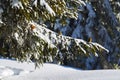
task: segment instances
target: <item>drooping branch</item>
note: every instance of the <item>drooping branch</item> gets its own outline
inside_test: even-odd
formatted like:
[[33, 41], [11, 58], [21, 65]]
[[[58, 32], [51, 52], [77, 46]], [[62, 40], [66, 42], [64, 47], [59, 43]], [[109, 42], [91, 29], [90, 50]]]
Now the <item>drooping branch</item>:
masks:
[[35, 35], [41, 39], [42, 39], [46, 42], [48, 43], [49, 47], [54, 47], [58, 48], [57, 54], [58, 53], [63, 53], [74, 54], [76, 52], [80, 54], [89, 55], [91, 54], [89, 53], [93, 53], [95, 55], [99, 55], [96, 53], [100, 52], [99, 53], [103, 51], [104, 51], [108, 52], [109, 51], [100, 45], [96, 43], [91, 42], [87, 42], [81, 39], [76, 39], [66, 36], [62, 36], [64, 35], [59, 34], [47, 29], [46, 28], [34, 23], [31, 24], [34, 25], [36, 27], [33, 31], [34, 34], [35, 32]]

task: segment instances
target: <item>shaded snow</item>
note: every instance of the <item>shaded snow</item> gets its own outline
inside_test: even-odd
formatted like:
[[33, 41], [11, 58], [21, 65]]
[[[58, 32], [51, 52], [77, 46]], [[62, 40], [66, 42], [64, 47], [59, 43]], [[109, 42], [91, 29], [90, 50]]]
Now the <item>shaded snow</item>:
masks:
[[0, 16], [1, 14], [2, 12], [3, 14], [3, 9], [0, 7]]
[[69, 67], [63, 66], [58, 65], [54, 64], [47, 63], [42, 65], [38, 70], [38, 67], [35, 71], [34, 66], [34, 64], [32, 63], [18, 63], [17, 61], [2, 59], [0, 59], [0, 78], [2, 78], [2, 80], [120, 80], [119, 73], [120, 75], [120, 70], [82, 70]]
[[97, 17], [96, 16], [96, 15], [93, 9], [91, 4], [87, 4], [86, 6], [88, 11], [89, 11], [88, 17], [89, 16], [91, 18]]
[[82, 35], [83, 30], [84, 30], [82, 26], [78, 25], [73, 32], [72, 35], [73, 38], [79, 38], [83, 39], [83, 33]]
[[104, 2], [103, 6], [105, 9], [107, 14], [105, 15], [109, 15], [106, 17], [109, 17], [110, 23], [111, 25], [112, 23], [112, 27], [114, 27], [118, 25], [119, 24], [113, 12], [112, 13], [112, 8], [110, 4], [110, 1], [108, 0], [104, 0]]

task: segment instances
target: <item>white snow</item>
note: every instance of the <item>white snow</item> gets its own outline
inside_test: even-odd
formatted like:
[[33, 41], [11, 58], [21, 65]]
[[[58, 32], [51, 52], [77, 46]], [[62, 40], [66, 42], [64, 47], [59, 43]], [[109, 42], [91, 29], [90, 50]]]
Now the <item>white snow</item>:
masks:
[[63, 66], [58, 65], [54, 64], [46, 63], [42, 65], [44, 66], [40, 66], [42, 67], [36, 69], [35, 71], [34, 67], [34, 63], [29, 63], [29, 64], [25, 62], [23, 63], [18, 63], [17, 61], [4, 59], [0, 59], [0, 79], [5, 80], [120, 80], [119, 73], [120, 75], [120, 70], [82, 70], [74, 68]]
[[34, 6], [37, 7], [37, 0], [35, 0], [33, 3]]
[[3, 10], [0, 6], [0, 23], [4, 23], [2, 21], [2, 16]]
[[[40, 25], [37, 24], [33, 22], [29, 23], [30, 24], [35, 25], [36, 28], [34, 29], [33, 30], [34, 33], [39, 37], [44, 40], [45, 40], [45, 43], [46, 41], [49, 45], [49, 46], [53, 48], [54, 47], [56, 46], [52, 44], [52, 40], [49, 39], [49, 33], [46, 32], [45, 28]], [[57, 37], [51, 32], [52, 37], [55, 39]], [[46, 29], [49, 31], [52, 31], [50, 30]], [[39, 45], [38, 42], [37, 44]]]
[[54, 11], [53, 10], [45, 0], [40, 0], [40, 4], [41, 6], [45, 6], [45, 7], [52, 16], [55, 16], [56, 15]]
[[6, 67], [2, 66], [0, 66], [0, 78], [12, 75], [15, 73], [10, 69]]
[[0, 18], [0, 23], [3, 23], [1, 19]]
[[33, 63], [29, 63], [29, 64], [25, 62], [26, 63], [21, 63], [13, 60], [1, 59], [0, 60], [0, 79], [3, 78], [10, 76], [20, 75], [29, 73], [33, 71], [34, 69], [34, 64]]
[[117, 4], [120, 8], [120, 2], [119, 1], [117, 2], [114, 3]]
[[83, 1], [79, 0], [79, 2], [85, 6], [87, 4]]
[[21, 2], [17, 0], [12, 0], [11, 4], [12, 8], [17, 7], [19, 10], [20, 8], [23, 9], [25, 8], [23, 7]]
[[16, 32], [15, 31], [14, 36], [16, 39], [17, 41], [19, 37], [19, 34]]

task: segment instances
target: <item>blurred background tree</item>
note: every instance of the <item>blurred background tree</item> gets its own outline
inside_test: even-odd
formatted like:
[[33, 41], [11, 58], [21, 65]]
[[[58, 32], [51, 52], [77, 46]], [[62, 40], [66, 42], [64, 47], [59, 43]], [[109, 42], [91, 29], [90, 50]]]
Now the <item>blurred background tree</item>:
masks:
[[[112, 65], [116, 65], [120, 64], [120, 1], [118, 0], [78, 0], [81, 5], [77, 4], [78, 16], [77, 20], [70, 18], [66, 21], [69, 22], [64, 26], [63, 27], [60, 23], [61, 27], [58, 26], [59, 31], [61, 31], [63, 35], [72, 36], [70, 37], [81, 39], [88, 41], [88, 42], [92, 40], [92, 42], [96, 42], [102, 45], [110, 51], [109, 54], [105, 55], [107, 56], [106, 58], [109, 63], [112, 63]], [[92, 66], [95, 62], [96, 63], [95, 65], [96, 67], [99, 63], [98, 61], [97, 63], [98, 57], [97, 59], [92, 57], [90, 61], [89, 57], [88, 60], [87, 64], [88, 64]], [[68, 0], [68, 2], [71, 2], [71, 5], [68, 5], [70, 8], [72, 4], [72, 8], [73, 6], [73, 2]], [[88, 68], [93, 69], [93, 67], [88, 66]], [[56, 24], [57, 23], [58, 25], [58, 22], [54, 23]], [[73, 1], [75, 2], [74, 0]], [[56, 29], [55, 30], [56, 32]]]

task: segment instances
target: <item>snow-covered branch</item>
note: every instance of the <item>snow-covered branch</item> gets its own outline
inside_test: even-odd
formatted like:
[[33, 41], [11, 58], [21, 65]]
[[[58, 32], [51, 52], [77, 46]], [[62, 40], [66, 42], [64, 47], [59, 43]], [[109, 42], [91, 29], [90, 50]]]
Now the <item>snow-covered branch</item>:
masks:
[[[35, 26], [37, 27], [33, 30], [33, 33], [35, 33], [35, 35], [42, 39], [50, 45], [50, 47], [56, 47], [58, 48], [58, 52], [62, 52], [62, 50], [65, 50], [64, 54], [65, 52], [74, 54], [72, 53], [75, 52], [83, 54], [81, 53], [86, 54], [90, 55], [88, 54], [93, 53], [104, 51], [110, 52], [109, 51], [97, 43], [89, 42], [87, 42], [81, 39], [76, 39], [66, 36], [64, 36], [60, 34], [54, 32], [48, 29], [46, 29], [46, 28], [39, 25], [35, 23], [29, 23]], [[72, 52], [71, 50], [73, 49], [74, 51]]]

